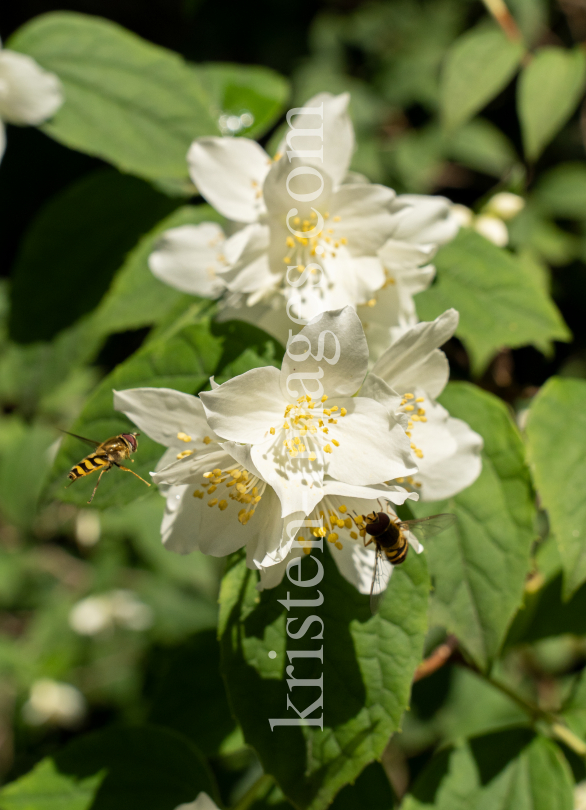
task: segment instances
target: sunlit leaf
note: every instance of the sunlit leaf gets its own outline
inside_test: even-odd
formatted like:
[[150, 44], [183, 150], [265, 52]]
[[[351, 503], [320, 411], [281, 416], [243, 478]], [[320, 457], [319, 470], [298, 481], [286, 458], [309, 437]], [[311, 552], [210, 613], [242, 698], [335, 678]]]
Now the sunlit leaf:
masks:
[[28, 773], [3, 788], [0, 792], [0, 804], [4, 810], [89, 810], [104, 775], [100, 773], [84, 778], [80, 778], [60, 772], [51, 758], [42, 760]]

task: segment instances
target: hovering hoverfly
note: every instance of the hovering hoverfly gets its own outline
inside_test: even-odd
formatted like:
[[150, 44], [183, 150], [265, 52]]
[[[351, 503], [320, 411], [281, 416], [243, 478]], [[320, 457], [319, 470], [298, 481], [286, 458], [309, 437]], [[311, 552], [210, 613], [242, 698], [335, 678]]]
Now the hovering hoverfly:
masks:
[[419, 539], [424, 540], [442, 532], [453, 525], [456, 519], [453, 514], [440, 514], [414, 520], [400, 521], [386, 512], [381, 511], [369, 514], [363, 517], [362, 527], [370, 537], [365, 546], [375, 543], [376, 547], [376, 553], [370, 595], [370, 604], [372, 612], [376, 613], [380, 601], [388, 583], [392, 572], [392, 566], [400, 565], [405, 561], [409, 547], [406, 533], [411, 532]]
[[130, 472], [150, 487], [150, 483], [120, 463], [130, 457], [137, 449], [137, 437], [140, 433], [123, 433], [100, 442], [65, 431], [61, 431], [78, 439], [95, 448], [94, 452], [90, 453], [71, 469], [68, 476], [72, 483], [79, 478], [90, 474], [96, 470], [101, 469], [98, 480], [88, 503], [91, 503], [98, 487], [103, 474], [115, 466], [124, 471]]

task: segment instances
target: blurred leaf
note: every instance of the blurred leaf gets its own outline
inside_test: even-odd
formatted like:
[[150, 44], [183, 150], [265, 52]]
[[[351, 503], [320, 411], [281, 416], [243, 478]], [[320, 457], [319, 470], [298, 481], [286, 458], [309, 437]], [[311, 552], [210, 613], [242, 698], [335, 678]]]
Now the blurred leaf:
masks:
[[504, 346], [515, 347], [531, 344], [543, 351], [547, 351], [551, 340], [569, 341], [572, 337], [557, 308], [533, 273], [513, 254], [497, 247], [470, 229], [462, 229], [453, 242], [441, 248], [435, 260], [438, 273], [437, 283], [417, 297], [418, 314], [422, 320], [432, 320], [451, 306], [460, 311], [460, 323], [456, 334], [463, 342], [470, 355], [472, 369], [475, 375], [482, 373], [493, 355]]
[[[114, 411], [112, 391], [144, 386], [155, 387], [169, 387], [190, 393], [197, 393], [207, 382], [214, 370], [220, 354], [219, 342], [211, 335], [206, 321], [170, 331], [159, 339], [148, 343], [104, 379], [87, 401], [79, 417], [71, 428], [71, 432], [100, 442], [129, 429], [130, 424], [124, 415]], [[85, 505], [98, 479], [96, 475], [89, 475], [76, 481], [64, 491], [68, 470], [88, 453], [89, 448], [73, 437], [65, 436], [55, 462], [50, 483], [50, 495], [66, 502]], [[116, 468], [104, 475], [94, 503], [101, 508], [124, 504], [146, 494], [147, 486], [132, 475], [127, 475]], [[147, 479], [165, 450], [143, 434], [139, 440], [139, 448], [134, 457], [133, 471]]]
[[396, 806], [390, 784], [386, 774], [380, 762], [373, 762], [364, 769], [354, 783], [346, 785], [338, 794], [330, 806], [332, 810], [355, 810], [362, 807], [372, 810], [391, 810]]
[[[190, 738], [207, 757], [217, 754], [222, 743], [235, 729], [236, 725], [229, 708], [224, 685], [220, 672], [220, 651], [215, 629], [196, 634], [178, 647], [169, 650], [159, 649], [154, 652], [152, 666], [155, 670], [155, 682], [152, 687], [152, 703], [148, 717], [150, 723], [172, 729]], [[193, 680], [197, 674], [197, 685]]]
[[547, 511], [552, 532], [556, 539], [564, 570], [564, 592], [566, 597], [571, 596], [586, 580], [586, 502], [584, 498], [584, 490], [586, 486], [586, 458], [582, 448], [586, 438], [586, 381], [575, 379], [552, 377], [545, 383], [531, 404], [526, 428], [527, 436], [528, 456], [537, 489], [544, 507]]
[[[107, 290], [114, 274], [139, 237], [177, 206], [177, 202], [156, 192], [149, 184], [106, 168], [90, 174], [66, 189], [46, 204], [27, 231], [13, 269], [12, 280], [10, 330], [13, 337], [22, 343], [51, 339], [55, 334], [95, 307]], [[132, 310], [133, 302], [127, 301], [127, 306]]]
[[57, 439], [54, 431], [43, 425], [28, 426], [14, 419], [10, 437], [4, 436], [0, 446], [0, 510], [7, 521], [19, 527], [29, 527], [35, 519], [37, 502], [52, 460], [49, 446]]
[[392, 162], [394, 171], [398, 176], [406, 191], [421, 193], [429, 192], [435, 187], [444, 166], [445, 156], [445, 137], [438, 126], [432, 124], [423, 128], [408, 131], [396, 139], [389, 156]]
[[570, 51], [554, 46], [540, 48], [522, 71], [518, 87], [518, 112], [521, 124], [525, 152], [528, 160], [535, 161], [541, 154], [543, 150], [572, 115], [583, 93], [586, 79], [586, 55], [580, 46]]
[[462, 125], [494, 98], [509, 82], [516, 72], [524, 53], [524, 46], [520, 43], [511, 42], [500, 29], [489, 29], [482, 27], [468, 31], [457, 39], [447, 53], [444, 65], [440, 90], [443, 122], [446, 129], [453, 130]]
[[222, 222], [221, 218], [209, 205], [183, 206], [158, 223], [149, 233], [144, 236], [127, 256], [115, 277], [111, 286], [92, 316], [92, 328], [104, 334], [143, 327], [157, 322], [182, 302], [188, 303], [197, 300], [193, 296], [187, 295], [162, 282], [153, 275], [148, 266], [148, 259], [162, 233], [167, 230], [184, 225], [195, 225], [205, 221]]
[[500, 178], [518, 160], [513, 146], [504, 133], [487, 120], [478, 118], [458, 129], [449, 140], [447, 149], [449, 156], [466, 166], [474, 170]]
[[544, 212], [555, 218], [564, 218], [582, 220], [586, 219], [586, 162], [561, 163], [542, 175], [539, 180], [534, 193], [534, 198]]
[[0, 792], [0, 803], [3, 810], [89, 810], [104, 775], [100, 773], [90, 777], [78, 780], [67, 775], [60, 773], [52, 759], [44, 759], [28, 773], [14, 782], [7, 784]]
[[525, 809], [538, 810], [573, 810], [573, 782], [569, 768], [556, 744], [545, 737], [535, 736], [524, 730], [514, 729], [476, 738], [450, 752], [444, 751], [434, 757], [418, 779], [402, 806], [406, 810], [425, 810], [432, 807], [438, 810], [515, 810]]
[[464, 420], [484, 438], [483, 469], [475, 483], [449, 501], [431, 503], [411, 502], [410, 507], [417, 517], [446, 512], [457, 514], [457, 526], [430, 541], [426, 547], [434, 589], [431, 606], [431, 620], [456, 635], [479, 667], [486, 668], [498, 654], [508, 628], [523, 597], [525, 580], [530, 562], [530, 547], [534, 538], [533, 521], [535, 512], [529, 472], [525, 464], [523, 443], [505, 404], [494, 396], [466, 383], [449, 384], [440, 401], [453, 416]]
[[521, 31], [526, 42], [530, 47], [534, 45], [544, 33], [547, 26], [548, 18], [548, 9], [547, 0], [508, 0], [508, 4], [513, 16]]
[[[323, 555], [325, 574], [318, 587], [325, 600], [319, 610], [294, 606], [295, 630], [305, 618], [317, 612], [324, 622], [323, 664], [316, 658], [289, 658], [295, 664], [295, 678], [319, 678], [323, 674], [323, 732], [316, 726], [269, 727], [269, 718], [298, 717], [287, 709], [288, 696], [302, 712], [321, 696], [318, 685], [288, 691], [285, 670], [288, 656], [300, 647], [319, 651], [322, 641], [293, 642], [285, 632], [287, 613], [279, 602], [293, 589], [292, 598], [315, 599], [317, 590], [293, 588], [288, 581], [275, 589], [258, 593], [255, 589], [257, 576], [241, 561], [234, 564], [224, 578], [221, 596], [221, 618], [222, 668], [232, 708], [241, 725], [247, 742], [255, 748], [266, 772], [273, 774], [286, 796], [298, 807], [319, 810], [328, 806], [341, 787], [356, 779], [364, 767], [382, 754], [391, 733], [397, 729], [408, 700], [414, 669], [421, 659], [429, 583], [424, 558], [413, 555], [394, 573], [393, 582], [377, 616], [371, 616], [368, 598], [359, 594], [338, 572], [328, 550]], [[315, 575], [315, 563], [306, 560], [303, 567], [312, 565], [303, 576], [306, 580]], [[319, 625], [312, 624], [313, 634], [319, 633]], [[267, 654], [272, 650], [278, 653], [273, 660]]]
[[561, 573], [535, 591], [527, 593], [508, 635], [506, 644], [507, 648], [522, 643], [529, 643], [565, 634], [586, 635], [586, 586], [579, 587], [570, 599], [563, 599], [563, 581]]
[[531, 199], [526, 206], [508, 225], [510, 245], [515, 248], [522, 250], [529, 248], [545, 261], [550, 264], [556, 266], [565, 265], [579, 256], [582, 249], [582, 243], [579, 236], [563, 230], [549, 219], [544, 218], [537, 207]]
[[565, 702], [562, 713], [564, 719], [572, 731], [582, 738], [586, 740], [586, 671], [582, 670], [577, 679], [569, 699]]
[[254, 121], [246, 126], [246, 121], [240, 123], [240, 128], [234, 134], [242, 134], [250, 138], [257, 138], [263, 135], [272, 125], [284, 109], [290, 90], [288, 80], [276, 72], [266, 67], [214, 62], [201, 65], [196, 68], [202, 83], [216, 107], [218, 116], [222, 114], [239, 117], [243, 114], [252, 115]]
[[203, 759], [195, 747], [182, 736], [167, 730], [147, 725], [132, 728], [114, 727], [79, 738], [52, 757], [60, 773], [85, 778], [91, 775], [106, 772], [91, 810], [127, 810], [131, 806], [141, 810], [170, 810], [180, 804], [190, 802], [202, 791], [213, 797], [216, 792], [212, 777]]
[[41, 127], [45, 132], [67, 146], [104, 159], [124, 171], [150, 179], [187, 178], [186, 154], [191, 142], [198, 136], [219, 134], [216, 122], [210, 112], [210, 103], [197, 74], [175, 53], [152, 44], [110, 21], [97, 17], [71, 12], [53, 12], [35, 18], [19, 29], [9, 40], [7, 47], [31, 55], [42, 67], [57, 74], [64, 85], [65, 102], [52, 119]]

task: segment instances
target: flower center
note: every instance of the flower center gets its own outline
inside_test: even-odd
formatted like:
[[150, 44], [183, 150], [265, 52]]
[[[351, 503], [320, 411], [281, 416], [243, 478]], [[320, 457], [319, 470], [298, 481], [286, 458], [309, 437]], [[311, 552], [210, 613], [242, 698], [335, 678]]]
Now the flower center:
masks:
[[[340, 233], [341, 216], [334, 216], [329, 224], [315, 235], [309, 236], [287, 236], [285, 242], [285, 253], [283, 261], [287, 265], [297, 265], [297, 269], [300, 274], [304, 272], [306, 266], [316, 260], [330, 256], [335, 259], [337, 250], [348, 244], [347, 238]], [[316, 213], [312, 211], [310, 218], [302, 220], [297, 216], [292, 221], [297, 231], [303, 233], [311, 233], [315, 228]], [[327, 211], [323, 216], [324, 220], [328, 220], [330, 216]], [[315, 274], [319, 271], [312, 268], [311, 273]]]
[[296, 402], [287, 405], [284, 412], [284, 423], [280, 428], [270, 427], [270, 435], [284, 433], [283, 444], [291, 458], [306, 458], [310, 461], [317, 460], [317, 451], [331, 454], [334, 448], [340, 444], [337, 439], [328, 437], [330, 426], [338, 424], [338, 417], [345, 417], [347, 413], [347, 408], [335, 406], [324, 408], [324, 404], [328, 399], [327, 395], [322, 396], [321, 401], [314, 401], [308, 394], [299, 398]]
[[427, 422], [426, 412], [422, 405], [425, 400], [424, 396], [415, 398], [414, 394], [410, 393], [404, 393], [400, 405], [402, 412], [408, 414], [408, 422], [406, 434], [411, 440], [410, 446], [417, 458], [421, 459], [424, 455], [422, 450], [412, 441], [412, 431], [415, 422]]
[[[310, 517], [314, 522], [321, 519], [323, 525], [310, 529], [310, 534], [317, 538], [323, 537], [340, 551], [344, 546], [340, 538], [356, 542], [360, 538], [364, 540], [366, 533], [363, 515], [350, 515], [347, 505], [341, 504], [336, 505], [327, 495], [320, 504], [320, 510], [316, 508]], [[311, 554], [311, 541], [299, 535], [296, 539], [303, 548], [305, 554]]]
[[[242, 504], [243, 508], [238, 513], [238, 520], [244, 526], [254, 514], [257, 504], [260, 502], [266, 488], [266, 483], [250, 473], [239, 464], [226, 470], [216, 468], [203, 474], [202, 490], [196, 489], [193, 493], [193, 497], [202, 499], [206, 496], [213, 496], [207, 502], [209, 507], [217, 506], [223, 512], [228, 506], [227, 498]], [[218, 495], [214, 495], [219, 488]]]
[[[177, 439], [187, 444], [192, 442], [196, 443], [198, 441], [191, 438], [193, 437], [181, 431], [177, 433]], [[198, 448], [194, 447], [195, 448], [186, 449], [178, 453], [176, 457], [179, 460], [195, 454]], [[201, 440], [203, 445], [217, 444], [216, 440], [213, 439], [208, 436], [206, 436]]]

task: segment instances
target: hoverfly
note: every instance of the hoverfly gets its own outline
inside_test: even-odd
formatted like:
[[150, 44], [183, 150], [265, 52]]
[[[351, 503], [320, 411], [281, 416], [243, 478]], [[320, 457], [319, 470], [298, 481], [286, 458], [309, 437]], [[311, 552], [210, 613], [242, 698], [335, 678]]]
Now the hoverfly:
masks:
[[71, 469], [68, 476], [72, 483], [79, 478], [90, 474], [96, 470], [101, 469], [98, 480], [88, 503], [91, 503], [98, 487], [103, 474], [115, 466], [124, 471], [130, 472], [150, 487], [150, 484], [133, 471], [119, 463], [129, 458], [137, 449], [137, 437], [140, 433], [123, 433], [100, 442], [65, 431], [61, 431], [78, 439], [95, 448], [94, 452], [90, 453]]
[[370, 538], [364, 545], [376, 544], [376, 553], [370, 595], [371, 612], [376, 613], [381, 598], [388, 584], [392, 571], [392, 567], [403, 563], [407, 556], [409, 544], [405, 533], [411, 532], [419, 539], [424, 540], [442, 532], [453, 525], [456, 519], [453, 514], [439, 514], [415, 520], [400, 521], [386, 512], [382, 512], [374, 512], [364, 516], [362, 526]]

